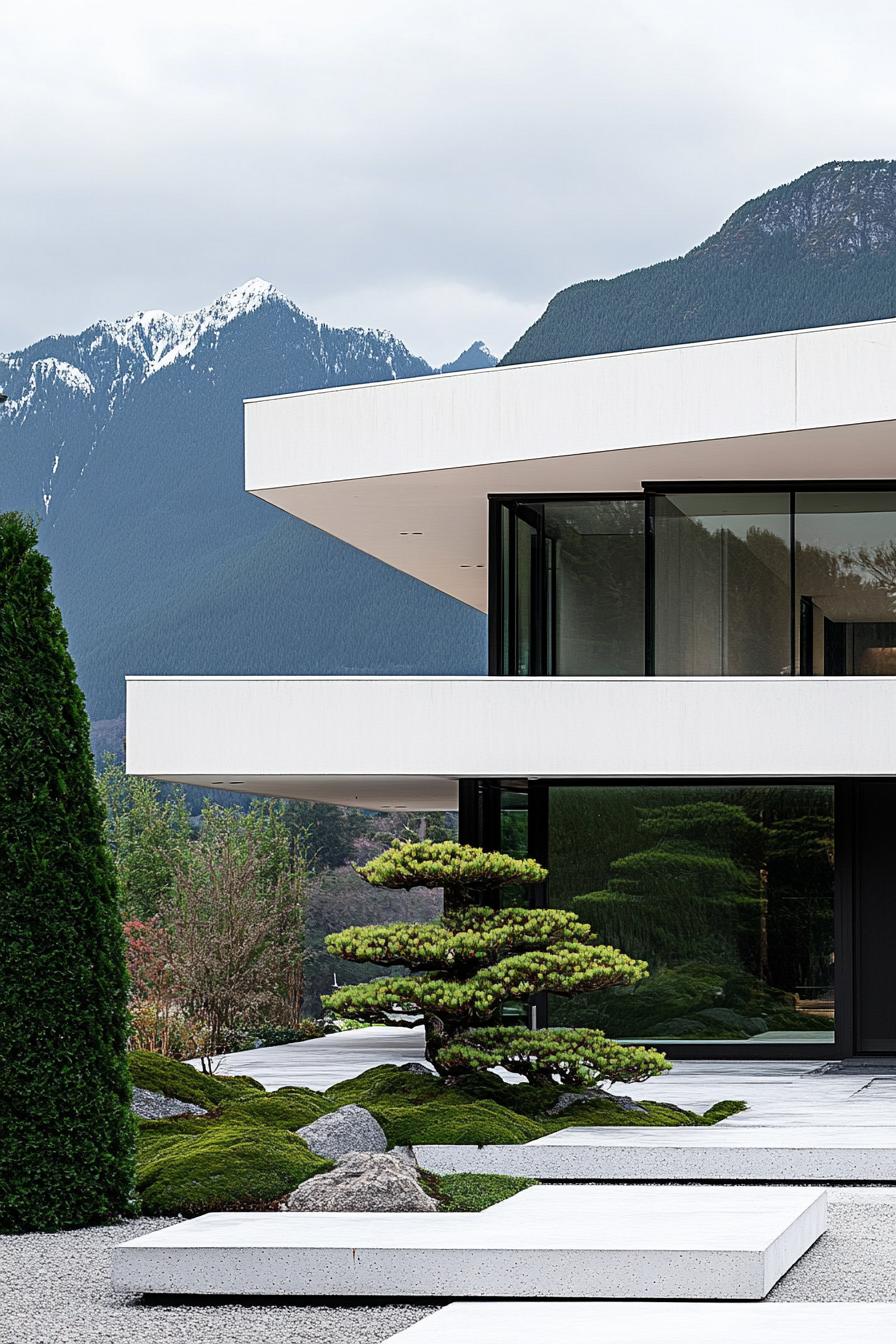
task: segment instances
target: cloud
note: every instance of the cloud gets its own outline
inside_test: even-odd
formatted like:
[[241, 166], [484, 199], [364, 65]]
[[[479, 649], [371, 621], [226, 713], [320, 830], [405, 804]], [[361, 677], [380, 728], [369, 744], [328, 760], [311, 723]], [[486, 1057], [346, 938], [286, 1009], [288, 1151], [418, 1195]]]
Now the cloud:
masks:
[[438, 363], [479, 337], [501, 353], [562, 285], [617, 272], [683, 251], [713, 231], [741, 201], [830, 158], [896, 157], [896, 105], [890, 91], [896, 12], [888, 1], [752, 0], [751, 6], [723, 6], [715, 0], [489, 1], [332, 0], [324, 5], [160, 0], [138, 7], [97, 0], [84, 7], [48, 0], [22, 8], [3, 33], [0, 253], [3, 259], [0, 347], [14, 348], [41, 335], [143, 307], [194, 308], [252, 275], [262, 274], [324, 320], [391, 326], [418, 352]]

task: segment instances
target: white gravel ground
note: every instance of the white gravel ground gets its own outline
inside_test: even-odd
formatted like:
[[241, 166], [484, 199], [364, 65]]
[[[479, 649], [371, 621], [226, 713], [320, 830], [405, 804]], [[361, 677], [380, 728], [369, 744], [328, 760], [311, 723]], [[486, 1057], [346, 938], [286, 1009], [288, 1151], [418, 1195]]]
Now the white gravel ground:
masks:
[[785, 1301], [896, 1302], [896, 1186], [881, 1187], [833, 1187], [829, 1189], [829, 1227], [827, 1232], [773, 1289], [768, 1300]]
[[169, 1305], [114, 1294], [110, 1287], [110, 1249], [117, 1243], [170, 1224], [171, 1219], [141, 1219], [122, 1225], [48, 1234], [0, 1237], [0, 1344], [262, 1344], [378, 1344], [432, 1311], [433, 1306], [405, 1304], [326, 1306], [273, 1302], [246, 1305], [236, 1301], [203, 1304], [192, 1298], [189, 1303]]
[[[0, 1237], [0, 1344], [255, 1344], [378, 1344], [433, 1310], [431, 1304], [407, 1304], [331, 1306], [240, 1302], [165, 1304], [118, 1296], [109, 1288], [109, 1251], [118, 1241], [165, 1226], [170, 1220], [141, 1219], [126, 1225], [20, 1237]], [[896, 1302], [896, 1187], [830, 1188], [830, 1230], [772, 1291], [769, 1300]]]

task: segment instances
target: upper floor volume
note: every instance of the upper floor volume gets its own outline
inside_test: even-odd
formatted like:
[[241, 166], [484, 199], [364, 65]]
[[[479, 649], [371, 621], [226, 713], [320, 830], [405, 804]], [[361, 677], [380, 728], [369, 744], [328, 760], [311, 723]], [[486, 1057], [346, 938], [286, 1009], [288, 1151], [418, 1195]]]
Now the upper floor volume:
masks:
[[299, 394], [246, 402], [246, 489], [270, 502], [491, 616], [493, 674], [710, 676], [879, 675], [892, 671], [896, 574], [896, 319], [877, 322], [589, 357]]

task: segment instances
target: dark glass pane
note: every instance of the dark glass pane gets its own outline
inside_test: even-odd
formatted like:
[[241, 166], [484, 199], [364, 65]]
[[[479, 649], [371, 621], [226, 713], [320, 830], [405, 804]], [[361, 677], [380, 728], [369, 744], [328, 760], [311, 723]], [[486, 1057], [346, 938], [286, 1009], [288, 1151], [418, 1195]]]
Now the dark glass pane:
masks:
[[[502, 851], [515, 857], [526, 858], [529, 854], [528, 805], [528, 792], [502, 788], [500, 798], [500, 846]], [[529, 906], [531, 889], [523, 886], [508, 886], [501, 889], [501, 907]], [[511, 1025], [526, 1025], [529, 1017], [527, 1004], [518, 1002], [507, 1002], [502, 1006], [501, 1017], [502, 1022]]]
[[896, 675], [896, 492], [801, 492], [796, 495], [795, 531], [796, 547], [795, 560], [800, 649], [800, 670], [807, 675]]
[[556, 503], [544, 505], [544, 520], [549, 612], [548, 669], [558, 675], [644, 675], [645, 582], [645, 505], [643, 500], [610, 500], [584, 503]]
[[621, 1039], [667, 1041], [734, 1040], [759, 1044], [833, 1042], [834, 980], [833, 885], [833, 788], [784, 784], [763, 786], [557, 786], [549, 789], [549, 905], [574, 910], [606, 942], [648, 962], [651, 975], [635, 988], [551, 999], [548, 1019], [553, 1026], [596, 1026]]
[[655, 503], [655, 670], [658, 675], [778, 675], [791, 673], [790, 590], [790, 498], [788, 494], [732, 494], [659, 496]]
[[[502, 621], [500, 651], [500, 666], [498, 670], [501, 675], [510, 675], [513, 661], [511, 638], [511, 612], [515, 597], [513, 589], [511, 553], [511, 540], [513, 520], [510, 510], [506, 505], [502, 505], [500, 512], [500, 544], [501, 548], [500, 563], [501, 605]], [[489, 621], [496, 619], [495, 614], [490, 612]]]
[[536, 531], [532, 525], [519, 516], [515, 519], [516, 539], [516, 635], [513, 670], [515, 675], [526, 676], [533, 673], [533, 607], [535, 596], [533, 589], [534, 575], [534, 554], [536, 542]]

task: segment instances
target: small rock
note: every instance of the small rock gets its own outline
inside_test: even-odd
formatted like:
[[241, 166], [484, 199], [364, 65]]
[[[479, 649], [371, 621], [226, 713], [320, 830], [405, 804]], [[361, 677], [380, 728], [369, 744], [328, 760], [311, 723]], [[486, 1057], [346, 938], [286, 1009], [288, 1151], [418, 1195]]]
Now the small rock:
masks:
[[322, 1116], [296, 1131], [312, 1152], [324, 1158], [337, 1159], [347, 1153], [385, 1153], [389, 1145], [385, 1133], [373, 1115], [363, 1107], [351, 1104]]
[[390, 1150], [390, 1155], [410, 1165], [414, 1168], [419, 1170], [418, 1164], [413, 1149], [410, 1145], [397, 1145]]
[[160, 1119], [191, 1115], [203, 1116], [208, 1114], [207, 1110], [197, 1105], [174, 1098], [167, 1097], [161, 1093], [142, 1088], [134, 1087], [132, 1093], [131, 1110], [139, 1117], [145, 1119]]
[[416, 1062], [411, 1062], [399, 1066], [400, 1070], [416, 1076], [423, 1076], [435, 1080], [437, 1076], [434, 1071], [422, 1063]]
[[625, 1096], [616, 1097], [611, 1095], [611, 1100], [623, 1111], [641, 1114], [645, 1115], [648, 1114], [646, 1108], [629, 1097]]
[[552, 1116], [562, 1114], [575, 1104], [586, 1101], [600, 1100], [609, 1102], [624, 1111], [643, 1114], [647, 1114], [646, 1109], [630, 1097], [614, 1095], [602, 1087], [596, 1086], [577, 1092], [563, 1093], [546, 1113]]
[[310, 1178], [289, 1195], [283, 1207], [284, 1211], [318, 1212], [435, 1212], [439, 1205], [422, 1189], [412, 1166], [406, 1160], [389, 1153], [353, 1153], [343, 1156], [332, 1170]]

